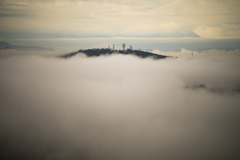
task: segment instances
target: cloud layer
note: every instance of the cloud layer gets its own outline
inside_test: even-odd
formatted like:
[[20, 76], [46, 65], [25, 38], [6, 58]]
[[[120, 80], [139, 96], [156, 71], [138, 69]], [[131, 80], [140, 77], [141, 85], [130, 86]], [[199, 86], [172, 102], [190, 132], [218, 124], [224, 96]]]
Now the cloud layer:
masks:
[[[181, 159], [236, 159], [240, 157], [238, 150], [240, 129], [239, 125], [240, 101], [240, 93], [233, 90], [240, 86], [239, 61], [239, 51], [231, 52], [212, 50], [192, 56], [191, 51], [183, 50], [183, 55], [178, 58], [174, 58], [155, 61], [151, 59], [140, 59], [133, 56], [115, 55], [92, 58], [79, 55], [67, 60], [47, 56], [45, 52], [22, 56], [17, 50], [13, 56], [1, 56], [0, 63], [0, 88], [1, 105], [0, 118], [1, 158], [10, 159], [94, 159], [129, 159], [133, 160], [158, 159], [168, 159], [172, 160]], [[7, 50], [3, 50], [7, 54], [14, 54]], [[205, 85], [196, 89], [197, 85]], [[213, 88], [217, 92], [211, 92]], [[165, 54], [174, 54], [169, 52]]]

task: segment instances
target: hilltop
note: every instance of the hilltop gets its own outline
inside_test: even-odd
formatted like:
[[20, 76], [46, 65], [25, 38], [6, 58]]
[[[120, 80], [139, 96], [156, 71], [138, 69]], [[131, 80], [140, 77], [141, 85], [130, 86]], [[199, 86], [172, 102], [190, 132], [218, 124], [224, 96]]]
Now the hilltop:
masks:
[[168, 57], [169, 56], [160, 55], [145, 51], [129, 49], [125, 50], [115, 50], [108, 48], [104, 48], [100, 49], [81, 49], [75, 52], [70, 53], [60, 56], [62, 58], [69, 58], [76, 55], [76, 54], [80, 54], [82, 53], [89, 57], [97, 57], [103, 55], [119, 54], [128, 55], [134, 55], [141, 58], [145, 58], [149, 57], [155, 59], [163, 59]]

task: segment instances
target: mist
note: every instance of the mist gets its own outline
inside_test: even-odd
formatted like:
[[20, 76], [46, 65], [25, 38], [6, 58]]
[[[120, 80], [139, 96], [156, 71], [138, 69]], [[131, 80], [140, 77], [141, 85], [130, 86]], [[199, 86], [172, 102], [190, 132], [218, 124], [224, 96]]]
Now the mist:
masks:
[[166, 52], [155, 50], [154, 53], [169, 55], [174, 57], [158, 60], [149, 58], [143, 59], [130, 55], [121, 55], [115, 54], [110, 56], [90, 57], [80, 54], [68, 59], [60, 59], [57, 55], [63, 54], [56, 51], [33, 51], [1, 50], [0, 63], [0, 139], [0, 151], [1, 159], [52, 159], [111, 160], [128, 160], [165, 159], [172, 160], [191, 159], [196, 160], [209, 159], [238, 159], [240, 155], [239, 151], [240, 133], [239, 121], [240, 105], [240, 54], [240, 50], [228, 51], [221, 50], [193, 51], [182, 49], [181, 52]]

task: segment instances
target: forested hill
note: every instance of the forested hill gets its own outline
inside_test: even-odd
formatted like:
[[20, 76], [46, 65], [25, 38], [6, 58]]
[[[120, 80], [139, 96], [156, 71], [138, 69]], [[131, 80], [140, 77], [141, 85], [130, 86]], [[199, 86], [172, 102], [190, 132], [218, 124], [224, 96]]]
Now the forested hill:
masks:
[[160, 55], [149, 52], [138, 50], [134, 50], [128, 49], [124, 51], [122, 50], [103, 49], [85, 49], [87, 50], [82, 49], [75, 52], [70, 53], [60, 56], [62, 58], [69, 58], [76, 55], [76, 54], [80, 54], [82, 53], [89, 57], [97, 57], [103, 55], [110, 55], [114, 53], [118, 54], [129, 55], [134, 55], [141, 58], [146, 58], [161, 59], [168, 57], [169, 56]]

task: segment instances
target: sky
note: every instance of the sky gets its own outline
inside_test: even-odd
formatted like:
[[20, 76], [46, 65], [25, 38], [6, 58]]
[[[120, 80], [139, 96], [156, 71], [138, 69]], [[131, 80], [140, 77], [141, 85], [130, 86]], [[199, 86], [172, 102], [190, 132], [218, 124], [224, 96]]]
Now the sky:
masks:
[[46, 1], [28, 0], [0, 0], [0, 39], [4, 39], [53, 38], [111, 37], [189, 37], [218, 38], [240, 38], [240, 24], [239, 13], [240, 1], [238, 0], [175, 0], [123, 0], [121, 1], [115, 0], [50, 0]]

